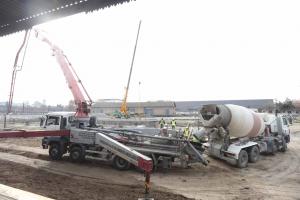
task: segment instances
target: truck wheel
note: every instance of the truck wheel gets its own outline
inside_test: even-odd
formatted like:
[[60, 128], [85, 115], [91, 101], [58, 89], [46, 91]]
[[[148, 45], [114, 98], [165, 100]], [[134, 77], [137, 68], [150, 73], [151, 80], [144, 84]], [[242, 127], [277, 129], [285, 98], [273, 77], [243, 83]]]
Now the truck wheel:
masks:
[[248, 155], [247, 151], [243, 150], [241, 150], [239, 154], [237, 162], [237, 166], [240, 168], [244, 168], [247, 167], [248, 163]]
[[275, 141], [272, 142], [271, 150], [271, 154], [274, 155], [276, 154], [277, 150], [277, 145]]
[[76, 162], [81, 162], [85, 159], [85, 155], [84, 151], [81, 147], [75, 146], [76, 147], [72, 147], [70, 151], [70, 157], [71, 161]]
[[259, 148], [257, 146], [253, 146], [250, 150], [249, 157], [249, 162], [254, 163], [258, 161], [260, 154]]
[[50, 144], [49, 153], [49, 157], [53, 160], [59, 160], [61, 159], [63, 154], [62, 153], [60, 146], [58, 143], [52, 143], [54, 144]]
[[113, 159], [113, 167], [119, 170], [128, 170], [130, 167], [130, 163], [122, 158], [118, 156], [115, 156]]
[[152, 170], [153, 172], [157, 170], [158, 164], [158, 160], [157, 156], [156, 156], [153, 154], [151, 155], [152, 159]]
[[282, 152], [286, 152], [287, 148], [287, 144], [285, 140], [285, 138], [283, 138], [282, 141], [282, 146], [280, 150]]

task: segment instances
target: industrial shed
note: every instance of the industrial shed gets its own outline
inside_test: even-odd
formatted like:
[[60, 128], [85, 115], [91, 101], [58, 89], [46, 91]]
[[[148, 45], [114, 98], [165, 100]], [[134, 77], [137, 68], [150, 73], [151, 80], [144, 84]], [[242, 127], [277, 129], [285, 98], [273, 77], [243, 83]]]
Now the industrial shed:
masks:
[[233, 104], [243, 106], [248, 108], [252, 108], [260, 110], [266, 110], [266, 111], [274, 108], [274, 100], [272, 99], [249, 99], [245, 100], [222, 100], [202, 101], [180, 101], [176, 102], [176, 111], [179, 112], [196, 112], [200, 110], [200, 109], [203, 105], [212, 104]]
[[[176, 106], [175, 102], [169, 101], [152, 101], [154, 102], [148, 101], [150, 102], [128, 102], [127, 105], [129, 112], [129, 113], [142, 115], [145, 116], [174, 116], [176, 113]], [[111, 114], [117, 110], [119, 110], [122, 102], [107, 102], [103, 101], [105, 102], [97, 102], [93, 104], [92, 111], [94, 113], [100, 113]]]

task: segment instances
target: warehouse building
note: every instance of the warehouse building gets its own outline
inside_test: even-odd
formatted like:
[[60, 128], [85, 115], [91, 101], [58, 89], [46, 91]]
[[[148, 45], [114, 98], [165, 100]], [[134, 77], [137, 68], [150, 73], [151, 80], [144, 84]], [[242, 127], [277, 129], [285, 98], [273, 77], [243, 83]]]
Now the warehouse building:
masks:
[[[175, 102], [169, 101], [156, 101], [150, 102], [128, 102], [127, 104], [128, 110], [130, 114], [136, 114], [144, 116], [174, 116], [176, 113], [176, 106]], [[120, 109], [122, 102], [121, 102], [98, 101], [93, 104], [92, 108], [92, 112], [95, 113], [100, 113], [111, 114]]]
[[[137, 114], [141, 116], [173, 116], [177, 114], [183, 113], [187, 113], [187, 114], [199, 111], [203, 105], [208, 104], [234, 104], [242, 106], [249, 108], [253, 108], [259, 111], [272, 111], [275, 106], [273, 99], [254, 99], [250, 100], [230, 100], [208, 101], [180, 101], [176, 102], [172, 101], [159, 101], [137, 102], [129, 102], [127, 103], [129, 114]], [[92, 107], [92, 113], [104, 113], [110, 115], [119, 110], [122, 102], [119, 100], [101, 100], [94, 103]], [[46, 113], [52, 111], [70, 110], [60, 106], [48, 106], [38, 107], [21, 104], [14, 104], [13, 109], [13, 113]], [[0, 113], [4, 113], [7, 112], [7, 106], [5, 102], [0, 102]], [[300, 111], [300, 101], [295, 101], [292, 103], [296, 106], [296, 111]]]
[[204, 101], [177, 101], [176, 104], [176, 111], [179, 112], [196, 112], [200, 110], [203, 105], [212, 104], [233, 104], [243, 106], [249, 108], [257, 109], [259, 111], [266, 111], [273, 110], [275, 106], [274, 101], [273, 99], [250, 99], [248, 100], [224, 100]]
[[[259, 111], [272, 111], [275, 105], [273, 99], [253, 99], [249, 100], [227, 100], [205, 101], [179, 101], [175, 102], [171, 101], [160, 101], [138, 102], [128, 102], [127, 104], [129, 113], [133, 114], [137, 114], [145, 116], [173, 116], [177, 113], [181, 113], [181, 112], [185, 113], [198, 112], [203, 105], [210, 104], [233, 104], [243, 106], [249, 108], [257, 109]], [[96, 113], [100, 113], [111, 114], [120, 109], [122, 101], [99, 101], [94, 104], [92, 108], [92, 112]]]

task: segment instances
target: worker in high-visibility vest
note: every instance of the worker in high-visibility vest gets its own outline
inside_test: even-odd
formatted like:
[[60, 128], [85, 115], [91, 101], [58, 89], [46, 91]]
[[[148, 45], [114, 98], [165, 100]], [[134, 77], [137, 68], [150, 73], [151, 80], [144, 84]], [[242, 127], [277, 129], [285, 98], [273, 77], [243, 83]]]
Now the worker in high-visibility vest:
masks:
[[187, 127], [184, 128], [183, 133], [183, 138], [187, 140], [197, 149], [201, 151], [204, 151], [204, 149], [201, 142], [201, 138], [199, 138], [195, 135], [194, 135], [190, 129], [190, 124], [188, 124]]
[[184, 138], [190, 140], [188, 141], [198, 143], [200, 142], [194, 135], [190, 129], [190, 124], [188, 124], [187, 127], [184, 128], [183, 135]]
[[176, 126], [176, 122], [174, 118], [171, 120], [171, 124], [172, 130], [175, 130]]
[[184, 129], [183, 134], [183, 136], [185, 139], [189, 139], [190, 137], [191, 132], [190, 131], [190, 124], [188, 124]]
[[165, 122], [163, 118], [161, 118], [161, 120], [159, 122], [160, 128], [164, 128], [165, 124]]

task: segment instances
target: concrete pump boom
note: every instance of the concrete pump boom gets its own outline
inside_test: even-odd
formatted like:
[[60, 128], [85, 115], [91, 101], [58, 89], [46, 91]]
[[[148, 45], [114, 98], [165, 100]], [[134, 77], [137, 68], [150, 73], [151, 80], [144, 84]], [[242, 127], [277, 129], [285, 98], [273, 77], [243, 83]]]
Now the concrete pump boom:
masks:
[[[56, 59], [60, 66], [67, 81], [69, 87], [73, 95], [75, 104], [76, 104], [76, 112], [75, 117], [80, 118], [87, 118], [90, 111], [90, 107], [92, 103], [92, 101], [82, 83], [71, 64], [60, 48], [54, 44], [40, 31], [35, 29], [35, 33], [36, 37], [40, 39], [44, 42], [48, 44], [51, 48]], [[79, 86], [79, 84], [80, 84], [85, 94], [88, 98], [88, 100], [86, 100], [84, 95]]]

